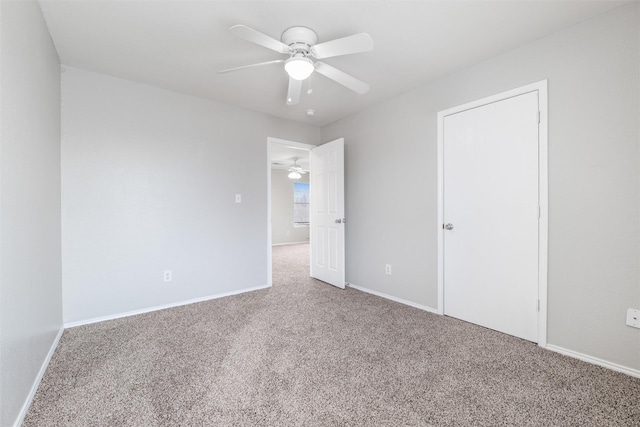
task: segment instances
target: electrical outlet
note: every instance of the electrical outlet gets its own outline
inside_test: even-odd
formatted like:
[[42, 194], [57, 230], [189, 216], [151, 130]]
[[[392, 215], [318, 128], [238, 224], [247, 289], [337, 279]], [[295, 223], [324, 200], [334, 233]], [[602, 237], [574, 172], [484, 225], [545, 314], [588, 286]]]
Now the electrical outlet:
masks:
[[164, 282], [168, 282], [172, 281], [172, 271], [170, 270], [166, 270], [168, 271], [164, 271]]
[[385, 268], [385, 272], [387, 275], [391, 275], [392, 273], [391, 266], [390, 264], [386, 264]]
[[636, 309], [629, 308], [627, 311], [626, 325], [631, 327], [640, 328], [640, 310]]

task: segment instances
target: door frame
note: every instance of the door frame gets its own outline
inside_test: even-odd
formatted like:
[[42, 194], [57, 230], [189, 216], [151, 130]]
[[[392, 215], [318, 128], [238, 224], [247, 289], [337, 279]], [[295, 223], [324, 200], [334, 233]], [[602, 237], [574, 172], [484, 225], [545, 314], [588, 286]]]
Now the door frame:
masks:
[[444, 212], [444, 117], [535, 91], [538, 91], [539, 115], [538, 136], [539, 140], [538, 161], [538, 200], [539, 206], [538, 237], [538, 298], [539, 302], [538, 317], [538, 345], [545, 348], [547, 344], [547, 296], [548, 274], [548, 106], [547, 79], [441, 111], [437, 115], [437, 164], [438, 172], [437, 183], [438, 189], [437, 232], [437, 266], [438, 314], [444, 315]]
[[272, 194], [271, 185], [272, 179], [271, 150], [272, 144], [277, 144], [309, 151], [317, 146], [316, 145], [308, 144], [271, 137], [267, 137], [267, 286], [271, 287], [273, 283], [272, 246]]

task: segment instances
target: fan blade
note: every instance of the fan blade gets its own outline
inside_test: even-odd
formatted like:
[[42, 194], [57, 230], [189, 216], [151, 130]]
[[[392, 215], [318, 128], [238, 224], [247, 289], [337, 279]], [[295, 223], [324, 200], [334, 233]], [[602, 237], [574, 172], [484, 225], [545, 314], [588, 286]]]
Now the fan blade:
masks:
[[370, 88], [368, 84], [350, 75], [327, 64], [320, 62], [316, 62], [315, 65], [317, 72], [329, 78], [359, 94], [365, 94]]
[[372, 50], [374, 46], [372, 38], [366, 33], [362, 33], [354, 35], [318, 44], [311, 48], [311, 53], [315, 58], [320, 59], [368, 51]]
[[280, 53], [287, 54], [290, 52], [289, 46], [273, 38], [244, 25], [236, 25], [229, 28], [229, 30], [235, 35], [246, 40], [262, 46]]
[[289, 83], [287, 96], [286, 105], [295, 105], [299, 103], [301, 93], [302, 85], [303, 81], [289, 78]]
[[286, 61], [284, 60], [275, 60], [271, 61], [242, 66], [229, 69], [221, 70], [216, 73], [221, 74], [225, 73], [242, 69], [260, 66], [272, 64], [277, 63], [282, 63]]

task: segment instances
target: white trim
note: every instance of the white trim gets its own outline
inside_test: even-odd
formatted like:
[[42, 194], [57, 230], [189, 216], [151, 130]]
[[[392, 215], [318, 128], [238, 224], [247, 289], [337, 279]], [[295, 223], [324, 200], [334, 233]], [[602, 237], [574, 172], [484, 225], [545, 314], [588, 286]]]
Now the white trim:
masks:
[[437, 243], [437, 264], [438, 314], [444, 315], [444, 233], [442, 227], [444, 223], [444, 144], [443, 121], [446, 116], [535, 91], [538, 91], [538, 101], [540, 114], [539, 133], [539, 193], [540, 219], [538, 225], [539, 234], [538, 251], [538, 297], [540, 301], [540, 306], [538, 314], [538, 345], [546, 348], [547, 338], [547, 317], [548, 253], [548, 110], [547, 79], [528, 85], [438, 112], [437, 117], [437, 151], [438, 173], [437, 181], [438, 199], [437, 225], [438, 230]]
[[288, 245], [305, 244], [309, 244], [310, 242], [309, 240], [305, 240], [305, 241], [294, 242], [290, 242], [273, 244], [272, 246], [284, 246]]
[[538, 88], [539, 122], [539, 208], [538, 259], [538, 296], [540, 303], [538, 318], [538, 345], [542, 347], [547, 347], [547, 318], [548, 296], [547, 292], [548, 280], [548, 84], [547, 80], [536, 83]]
[[271, 144], [272, 146], [271, 138], [267, 137], [267, 142], [267, 246], [266, 250], [267, 254], [267, 274], [266, 283], [271, 287], [273, 283], [272, 260], [272, 197], [271, 193], [272, 181], [271, 154]]
[[281, 139], [272, 137], [267, 137], [269, 143], [274, 143], [294, 148], [310, 150], [318, 146], [315, 145], [303, 143], [299, 142]]
[[444, 223], [444, 128], [443, 124], [444, 116], [443, 112], [438, 112], [437, 117], [437, 167], [438, 171], [437, 176], [437, 244], [437, 313], [444, 316], [444, 235], [442, 227]]
[[65, 323], [64, 325], [65, 329], [111, 320], [132, 316], [165, 309], [197, 303], [245, 293], [263, 289], [270, 288], [272, 285], [263, 285], [250, 288], [222, 293], [198, 298], [178, 302], [136, 310], [104, 316], [78, 321]]
[[437, 310], [433, 308], [415, 303], [410, 301], [399, 298], [376, 291], [358, 286], [351, 283], [347, 283], [346, 285], [351, 288], [383, 298], [416, 308], [435, 314], [439, 314]]
[[594, 357], [560, 347], [549, 344], [545, 347], [551, 351], [555, 352], [596, 365], [616, 371], [638, 378], [640, 378], [640, 370], [627, 367], [618, 364]]
[[272, 286], [272, 278], [273, 274], [272, 269], [272, 218], [272, 206], [271, 201], [272, 197], [271, 192], [272, 173], [271, 154], [271, 148], [272, 144], [278, 144], [310, 151], [311, 149], [317, 147], [314, 145], [292, 141], [271, 137], [267, 137], [267, 217], [267, 283], [269, 287]]
[[61, 327], [58, 332], [46, 356], [36, 377], [29, 393], [20, 411], [16, 420], [13, 425], [14, 427], [18, 427], [22, 424], [39, 386], [59, 342], [64, 331], [64, 327]]

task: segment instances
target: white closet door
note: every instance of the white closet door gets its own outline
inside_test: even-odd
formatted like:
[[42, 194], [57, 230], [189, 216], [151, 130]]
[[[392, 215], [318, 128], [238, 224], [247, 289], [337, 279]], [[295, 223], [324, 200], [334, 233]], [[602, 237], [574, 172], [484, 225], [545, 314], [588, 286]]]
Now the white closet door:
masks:
[[528, 93], [449, 115], [444, 118], [444, 222], [447, 226], [444, 232], [444, 314], [451, 316], [532, 341], [537, 341], [538, 333], [538, 188], [538, 91]]

